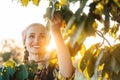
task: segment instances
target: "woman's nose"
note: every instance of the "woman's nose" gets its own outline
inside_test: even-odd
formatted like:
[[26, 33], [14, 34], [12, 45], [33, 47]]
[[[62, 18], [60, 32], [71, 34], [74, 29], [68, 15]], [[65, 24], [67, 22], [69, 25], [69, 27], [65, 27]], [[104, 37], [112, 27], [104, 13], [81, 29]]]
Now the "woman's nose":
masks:
[[37, 37], [35, 37], [34, 42], [39, 42], [41, 40]]
[[44, 42], [45, 41], [44, 38], [40, 37], [35, 37], [34, 43], [35, 42]]

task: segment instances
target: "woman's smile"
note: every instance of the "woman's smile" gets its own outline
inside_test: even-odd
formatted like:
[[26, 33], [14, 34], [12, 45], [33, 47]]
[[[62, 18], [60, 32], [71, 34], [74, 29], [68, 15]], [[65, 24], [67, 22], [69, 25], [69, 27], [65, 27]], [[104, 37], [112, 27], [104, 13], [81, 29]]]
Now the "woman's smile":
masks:
[[35, 48], [40, 48], [40, 46], [32, 46]]
[[33, 46], [33, 48], [38, 49], [40, 49], [40, 46]]

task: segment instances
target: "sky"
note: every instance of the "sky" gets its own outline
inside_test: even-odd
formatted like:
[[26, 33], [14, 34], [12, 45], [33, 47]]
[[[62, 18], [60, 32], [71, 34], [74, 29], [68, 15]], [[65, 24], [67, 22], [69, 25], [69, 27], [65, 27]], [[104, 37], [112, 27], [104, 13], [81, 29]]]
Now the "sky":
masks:
[[46, 1], [47, 0], [41, 0], [40, 5], [38, 6], [33, 5], [32, 2], [28, 4], [28, 6], [27, 7], [23, 7], [20, 2], [17, 1], [19, 0], [0, 0], [0, 43], [1, 41], [1, 40], [6, 39], [12, 39], [16, 40], [21, 41], [22, 37], [21, 39], [21, 33], [24, 29], [26, 27], [30, 24], [36, 22], [41, 22], [39, 23], [45, 24], [45, 22], [43, 18], [43, 17], [44, 12], [45, 14], [46, 8], [48, 5]]

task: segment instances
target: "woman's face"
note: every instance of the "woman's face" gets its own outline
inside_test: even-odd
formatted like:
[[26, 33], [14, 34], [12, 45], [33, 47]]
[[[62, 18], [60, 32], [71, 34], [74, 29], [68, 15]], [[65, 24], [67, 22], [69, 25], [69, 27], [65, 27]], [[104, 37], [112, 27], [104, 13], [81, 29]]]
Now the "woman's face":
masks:
[[44, 27], [39, 25], [35, 25], [33, 26], [32, 26], [27, 30], [25, 44], [27, 50], [30, 54], [33, 53], [31, 54], [36, 54], [36, 56], [39, 52], [40, 55], [43, 55], [43, 53], [46, 54], [44, 53], [46, 50], [46, 46], [48, 41], [47, 37], [49, 36], [46, 34], [46, 31]]

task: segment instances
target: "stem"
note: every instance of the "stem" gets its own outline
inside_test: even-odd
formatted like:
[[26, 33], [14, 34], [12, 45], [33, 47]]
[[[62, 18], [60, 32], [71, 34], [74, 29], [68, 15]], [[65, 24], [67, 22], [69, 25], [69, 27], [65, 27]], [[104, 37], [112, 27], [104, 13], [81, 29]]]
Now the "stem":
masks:
[[104, 39], [105, 41], [106, 39], [106, 41], [110, 47], [112, 47], [110, 43], [104, 36], [102, 32], [98, 30], [96, 30], [97, 35], [98, 35]]

